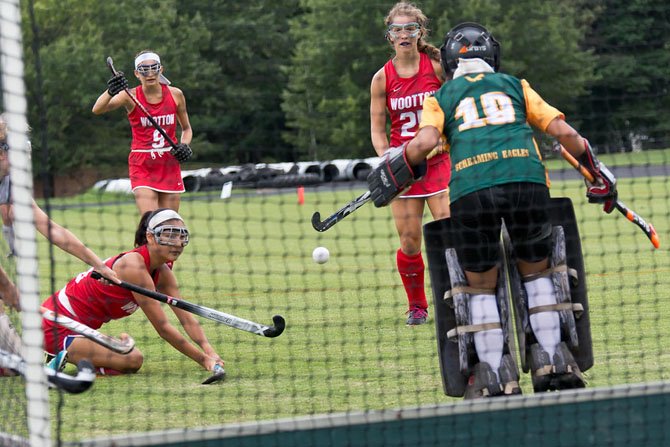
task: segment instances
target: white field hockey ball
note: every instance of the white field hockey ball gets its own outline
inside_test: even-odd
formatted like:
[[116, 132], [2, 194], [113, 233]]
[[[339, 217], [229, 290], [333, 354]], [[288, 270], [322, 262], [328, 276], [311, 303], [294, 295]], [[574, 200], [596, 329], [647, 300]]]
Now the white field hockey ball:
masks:
[[327, 262], [329, 259], [330, 254], [328, 249], [324, 247], [319, 247], [315, 248], [312, 254], [313, 261], [319, 264], [323, 264]]

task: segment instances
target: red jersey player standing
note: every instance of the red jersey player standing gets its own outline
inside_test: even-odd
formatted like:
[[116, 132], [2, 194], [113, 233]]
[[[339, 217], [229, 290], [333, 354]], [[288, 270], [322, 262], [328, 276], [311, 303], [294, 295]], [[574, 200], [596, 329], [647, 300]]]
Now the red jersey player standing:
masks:
[[[161, 207], [166, 207], [178, 211], [180, 203], [180, 194], [185, 191], [181, 175], [180, 164], [171, 151], [170, 145], [135, 103], [128, 93], [118, 94], [129, 87], [123, 72], [119, 72], [108, 81], [108, 89], [101, 94], [91, 110], [96, 114], [102, 114], [122, 107], [126, 109], [132, 132], [131, 150], [128, 160], [131, 185], [140, 214]], [[192, 132], [186, 108], [185, 96], [181, 90], [170, 85], [169, 81], [164, 77], [159, 55], [151, 51], [142, 51], [135, 59], [135, 76], [141, 82], [140, 86], [128, 90], [149, 113], [157, 124], [176, 142], [177, 121], [181, 128], [180, 145], [185, 153], [191, 153], [189, 145], [192, 139]]]
[[[395, 50], [395, 56], [384, 65], [374, 76], [371, 83], [371, 99], [370, 110], [372, 143], [378, 155], [382, 156], [389, 147], [389, 141], [386, 134], [386, 116], [387, 110], [391, 120], [391, 130], [390, 147], [396, 147], [411, 139], [418, 129], [424, 99], [431, 95], [441, 87], [444, 75], [441, 67], [439, 50], [425, 41], [427, 18], [420, 9], [407, 2], [399, 2], [389, 12], [385, 20], [387, 27], [386, 37]], [[450, 176], [450, 163], [448, 155], [440, 145], [428, 163], [427, 173], [422, 180], [416, 182], [395, 201], [390, 205], [400, 240], [396, 258], [397, 265], [408, 299], [409, 305], [407, 325], [416, 325], [426, 323], [428, 306], [424, 288], [424, 262], [421, 254], [422, 232], [421, 227], [425, 203], [427, 203], [434, 220], [449, 217], [448, 185]]]

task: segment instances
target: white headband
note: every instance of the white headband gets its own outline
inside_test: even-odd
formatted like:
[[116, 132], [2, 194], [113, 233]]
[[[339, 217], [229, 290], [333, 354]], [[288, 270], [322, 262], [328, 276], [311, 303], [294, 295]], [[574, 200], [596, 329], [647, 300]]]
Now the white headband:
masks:
[[148, 53], [143, 53], [136, 57], [135, 62], [135, 66], [136, 68], [143, 62], [147, 60], [156, 60], [159, 64], [160, 62], [160, 58], [156, 53], [150, 52], [146, 52]]
[[184, 222], [182, 218], [178, 213], [173, 210], [169, 209], [165, 209], [155, 214], [149, 221], [147, 225], [147, 230], [153, 230], [159, 225], [167, 221], [175, 219]]

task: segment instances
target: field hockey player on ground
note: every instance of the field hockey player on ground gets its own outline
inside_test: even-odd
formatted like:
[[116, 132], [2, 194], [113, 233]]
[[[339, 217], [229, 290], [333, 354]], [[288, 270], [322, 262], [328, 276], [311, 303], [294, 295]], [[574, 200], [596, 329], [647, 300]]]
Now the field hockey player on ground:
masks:
[[[201, 326], [192, 314], [182, 309], [171, 307], [190, 340], [185, 337], [171, 324], [159, 302], [115, 284], [103, 283], [97, 280], [92, 269], [78, 275], [60, 290], [45, 300], [43, 307], [97, 330], [107, 321], [128, 317], [140, 308], [160, 336], [177, 350], [220, 379], [224, 376], [224, 363], [209, 342]], [[176, 278], [171, 268], [189, 242], [189, 232], [181, 216], [174, 210], [164, 208], [143, 214], [136, 232], [134, 249], [117, 255], [107, 260], [107, 265], [115, 271], [120, 280], [154, 291], [159, 289], [175, 297], [180, 296]], [[113, 375], [138, 372], [144, 361], [142, 353], [137, 347], [127, 354], [120, 354], [78, 334], [72, 330], [45, 319], [43, 325], [45, 349], [53, 355], [66, 350], [68, 361], [75, 363], [84, 357], [91, 361], [99, 374]], [[128, 334], [122, 334], [121, 340], [127, 339]]]

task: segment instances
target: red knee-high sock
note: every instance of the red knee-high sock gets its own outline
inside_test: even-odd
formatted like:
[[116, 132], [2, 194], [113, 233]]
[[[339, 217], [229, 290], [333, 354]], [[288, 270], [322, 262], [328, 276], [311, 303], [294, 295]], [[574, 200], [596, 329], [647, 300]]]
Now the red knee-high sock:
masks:
[[411, 256], [407, 255], [400, 249], [398, 249], [396, 258], [398, 270], [402, 280], [407, 295], [410, 308], [416, 306], [424, 309], [428, 308], [424, 287], [424, 272], [425, 268], [421, 253]]

